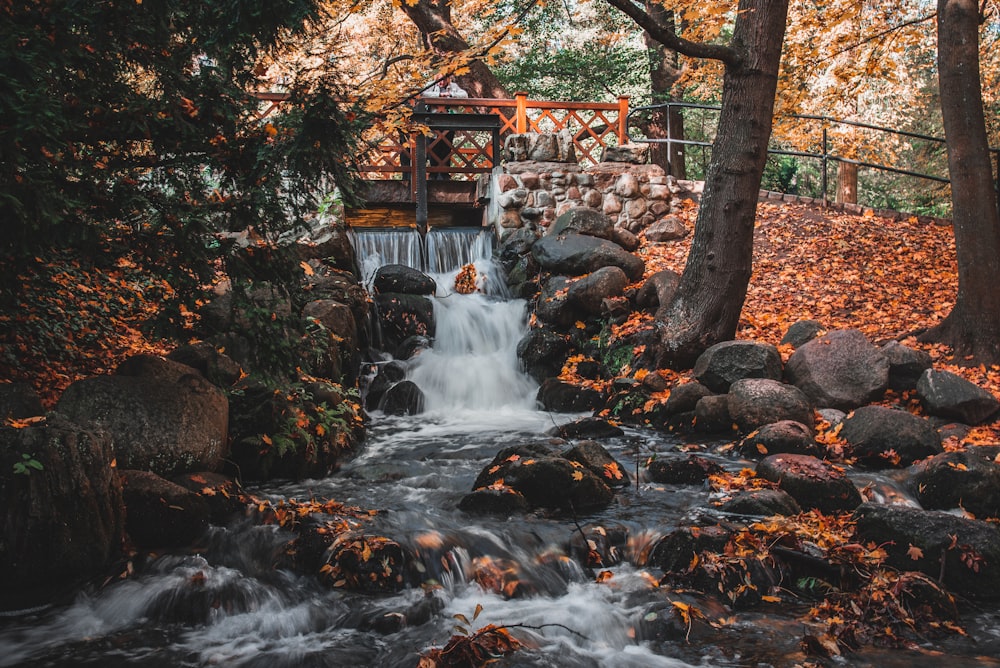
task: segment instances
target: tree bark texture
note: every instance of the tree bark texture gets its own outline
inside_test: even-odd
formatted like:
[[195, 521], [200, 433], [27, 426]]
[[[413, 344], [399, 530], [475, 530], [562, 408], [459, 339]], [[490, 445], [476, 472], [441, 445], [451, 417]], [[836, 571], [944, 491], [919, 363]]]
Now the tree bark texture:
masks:
[[836, 201], [839, 204], [857, 204], [858, 184], [858, 164], [847, 162], [838, 162]]
[[957, 359], [987, 364], [1000, 363], [1000, 290], [996, 289], [1000, 272], [1000, 215], [994, 186], [983, 107], [979, 62], [979, 9], [976, 0], [938, 0], [938, 59], [940, 94], [952, 191], [954, 232], [958, 266], [958, 292], [953, 309], [944, 321], [920, 338], [941, 342], [952, 345]]
[[[651, 99], [655, 105], [678, 99], [673, 89], [681, 74], [679, 67], [677, 52], [659, 43], [649, 32], [644, 30], [643, 36], [648, 55], [651, 86]], [[643, 130], [650, 139], [684, 139], [684, 127], [683, 116], [679, 108], [655, 109]], [[662, 143], [658, 142], [651, 145], [651, 162], [662, 167], [666, 173], [680, 179], [686, 179], [685, 144]], [[674, 12], [666, 10], [663, 6], [649, 0], [644, 3], [647, 12], [670, 29], [676, 27]]]
[[661, 328], [660, 366], [688, 368], [705, 349], [716, 343], [734, 338], [752, 270], [753, 236], [759, 191], [771, 131], [778, 70], [787, 17], [788, 0], [741, 0], [731, 44], [734, 53], [726, 59], [720, 119], [688, 259], [674, 298], [656, 314]]
[[[458, 31], [451, 20], [451, 0], [420, 0], [414, 4], [407, 2], [400, 3], [400, 8], [417, 27], [426, 45], [443, 55], [461, 54], [470, 50], [470, 44]], [[469, 64], [470, 73], [455, 77], [456, 82], [474, 98], [493, 98], [506, 99], [512, 97], [492, 71], [482, 62], [474, 59]]]

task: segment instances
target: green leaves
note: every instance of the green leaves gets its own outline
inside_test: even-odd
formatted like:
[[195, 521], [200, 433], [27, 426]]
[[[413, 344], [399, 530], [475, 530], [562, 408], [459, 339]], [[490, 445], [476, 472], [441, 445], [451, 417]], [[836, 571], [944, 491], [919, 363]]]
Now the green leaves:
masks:
[[13, 473], [19, 475], [30, 476], [33, 471], [42, 471], [44, 468], [42, 464], [31, 454], [23, 453], [21, 456], [21, 461], [18, 461], [13, 464]]

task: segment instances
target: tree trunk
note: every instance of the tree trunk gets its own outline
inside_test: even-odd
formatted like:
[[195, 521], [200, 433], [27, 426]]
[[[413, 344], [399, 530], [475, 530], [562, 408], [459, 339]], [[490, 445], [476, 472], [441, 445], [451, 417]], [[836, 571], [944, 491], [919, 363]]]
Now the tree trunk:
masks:
[[938, 59], [940, 94], [952, 190], [953, 223], [958, 265], [958, 292], [955, 305], [945, 320], [922, 336], [922, 340], [942, 342], [953, 347], [956, 359], [988, 364], [1000, 363], [1000, 290], [996, 289], [996, 278], [1000, 273], [1000, 214], [997, 207], [997, 194], [993, 184], [981, 89], [979, 59], [979, 10], [976, 0], [938, 0]]
[[858, 182], [858, 165], [853, 163], [845, 162], [838, 162], [836, 200], [837, 204], [857, 204]]
[[[667, 48], [656, 40], [648, 31], [643, 31], [643, 37], [648, 53], [652, 100], [654, 104], [664, 103], [676, 99], [673, 88], [680, 76], [677, 52]], [[678, 108], [655, 110], [643, 129], [649, 139], [684, 139], [683, 115]], [[651, 162], [662, 167], [666, 173], [680, 179], [686, 179], [685, 144], [678, 144], [657, 142], [651, 145]], [[646, 11], [660, 23], [669, 29], [675, 29], [675, 20], [674, 13], [665, 9], [662, 5], [646, 0], [644, 4]]]
[[[403, 2], [398, 5], [420, 31], [426, 45], [442, 55], [460, 55], [471, 49], [468, 42], [458, 31], [451, 21], [451, 0], [419, 0], [415, 3]], [[474, 98], [495, 98], [506, 99], [512, 97], [492, 71], [485, 64], [478, 60], [473, 60], [467, 64], [470, 70], [468, 74], [455, 77], [456, 82]]]
[[731, 44], [736, 52], [736, 59], [726, 62], [719, 125], [702, 197], [691, 248], [680, 283], [672, 301], [658, 312], [656, 316], [662, 327], [659, 364], [675, 368], [688, 368], [705, 349], [716, 343], [734, 338], [752, 270], [753, 236], [759, 190], [771, 131], [778, 70], [786, 23], [788, 0], [741, 0]]

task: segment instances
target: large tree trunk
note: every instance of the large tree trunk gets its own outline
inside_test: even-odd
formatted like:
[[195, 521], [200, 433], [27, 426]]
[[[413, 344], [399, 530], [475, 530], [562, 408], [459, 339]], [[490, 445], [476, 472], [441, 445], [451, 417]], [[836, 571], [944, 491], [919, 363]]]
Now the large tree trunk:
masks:
[[1000, 363], [1000, 291], [995, 288], [1000, 272], [1000, 215], [997, 208], [997, 194], [993, 186], [980, 80], [979, 55], [979, 13], [976, 0], [938, 0], [938, 59], [940, 94], [952, 190], [954, 232], [958, 264], [958, 292], [952, 312], [940, 325], [926, 333], [921, 339], [942, 342], [952, 346], [957, 359], [989, 364]]
[[[663, 103], [676, 99], [673, 89], [681, 74], [678, 65], [678, 54], [657, 41], [648, 31], [644, 31], [643, 36], [648, 52], [652, 99], [654, 104]], [[652, 139], [684, 139], [683, 115], [678, 108], [656, 109], [643, 129], [647, 136]], [[660, 166], [669, 174], [679, 179], [686, 179], [685, 144], [657, 142], [651, 146], [651, 162]], [[668, 11], [656, 2], [646, 0], [644, 4], [647, 12], [660, 23], [669, 29], [675, 29], [674, 12]]]
[[752, 270], [753, 236], [759, 190], [771, 129], [778, 70], [786, 23], [788, 0], [741, 0], [731, 43], [737, 59], [726, 62], [720, 118], [691, 248], [679, 286], [672, 301], [660, 309], [656, 316], [662, 327], [659, 364], [675, 368], [687, 368], [707, 348], [716, 343], [734, 338]]
[[[401, 2], [399, 5], [402, 10], [418, 28], [427, 46], [445, 56], [462, 54], [470, 50], [470, 45], [454, 26], [451, 19], [451, 0], [419, 0], [415, 3]], [[458, 84], [474, 98], [499, 98], [504, 99], [512, 97], [489, 68], [479, 60], [473, 60], [467, 64], [470, 70], [468, 74], [455, 77]]]

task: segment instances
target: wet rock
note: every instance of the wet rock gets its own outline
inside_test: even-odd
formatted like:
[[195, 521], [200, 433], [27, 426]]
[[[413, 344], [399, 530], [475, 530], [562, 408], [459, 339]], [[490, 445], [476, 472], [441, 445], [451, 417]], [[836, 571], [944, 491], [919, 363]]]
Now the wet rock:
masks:
[[410, 360], [421, 352], [432, 347], [432, 342], [428, 337], [420, 335], [406, 337], [395, 349], [392, 353], [395, 360], [402, 361]]
[[930, 355], [925, 351], [913, 349], [893, 340], [882, 346], [882, 351], [889, 362], [889, 388], [900, 391], [914, 389], [923, 372], [932, 367], [932, 361]]
[[723, 467], [710, 459], [696, 455], [689, 455], [684, 459], [653, 459], [646, 468], [647, 477], [653, 482], [665, 484], [675, 484], [700, 485], [706, 481], [710, 475], [718, 474], [724, 471]]
[[592, 388], [579, 387], [559, 380], [555, 377], [544, 380], [537, 393], [537, 400], [544, 410], [556, 412], [578, 412], [593, 411], [603, 406], [606, 400], [603, 393]]
[[493, 514], [506, 516], [527, 512], [530, 508], [528, 502], [520, 492], [506, 485], [477, 489], [464, 496], [458, 506], [460, 510], [470, 513]]
[[500, 482], [520, 492], [532, 508], [542, 507], [579, 512], [587, 512], [608, 506], [613, 496], [612, 489], [583, 464], [547, 454], [548, 448], [541, 446], [521, 447], [502, 450], [478, 476], [474, 484], [474, 489], [487, 488]]
[[416, 384], [409, 380], [404, 380], [395, 384], [386, 391], [381, 399], [379, 407], [386, 415], [416, 415], [422, 413], [424, 409], [425, 399], [424, 394]]
[[600, 525], [588, 524], [573, 534], [569, 547], [569, 553], [587, 568], [607, 568], [621, 563], [626, 556], [628, 547], [628, 528], [621, 524]]
[[570, 209], [556, 218], [545, 234], [549, 236], [554, 236], [573, 231], [577, 233], [610, 240], [613, 236], [614, 222], [607, 216], [591, 208], [585, 207], [578, 207]]
[[815, 420], [812, 402], [804, 392], [794, 386], [771, 379], [761, 378], [738, 380], [731, 385], [727, 396], [727, 405], [732, 418], [741, 432], [748, 433], [769, 424], [786, 420], [796, 421], [812, 429]]
[[397, 293], [378, 293], [372, 298], [376, 308], [382, 340], [382, 349], [393, 350], [409, 337], [414, 336], [434, 337], [436, 330], [432, 301], [424, 296]]
[[8, 383], [0, 383], [0, 423], [7, 418], [20, 419], [43, 415], [44, 411], [40, 398], [32, 386], [26, 382], [12, 382]]
[[789, 344], [796, 348], [812, 340], [821, 334], [825, 329], [819, 321], [809, 319], [797, 321], [791, 325], [780, 340], [779, 344]]
[[343, 378], [343, 382], [350, 384], [356, 380], [356, 371], [360, 363], [359, 346], [359, 333], [352, 309], [346, 305], [330, 299], [323, 299], [310, 301], [302, 308], [302, 317], [320, 325], [333, 335], [329, 340], [329, 349], [323, 353], [317, 363], [319, 375], [332, 378]]
[[549, 325], [558, 330], [564, 330], [568, 328], [583, 315], [574, 304], [569, 303], [568, 292], [571, 282], [566, 276], [551, 276], [544, 284], [536, 302], [534, 314], [538, 320]]
[[[0, 425], [0, 578], [0, 610], [23, 608], [43, 604], [70, 591], [78, 585], [99, 576], [120, 556], [124, 534], [124, 510], [120, 481], [112, 462], [114, 455], [109, 436], [85, 429], [54, 412], [47, 419], [20, 429]], [[25, 472], [18, 472], [18, 464], [25, 465]], [[37, 461], [40, 469], [30, 464], [29, 460]]]
[[1000, 528], [986, 522], [965, 519], [941, 511], [928, 511], [898, 506], [887, 506], [865, 503], [855, 510], [858, 540], [883, 546], [888, 555], [886, 564], [901, 570], [917, 570], [933, 578], [940, 578], [951, 591], [973, 599], [992, 600], [1000, 599]]
[[436, 290], [436, 284], [434, 280], [419, 270], [400, 264], [388, 264], [380, 267], [376, 272], [373, 278], [373, 287], [377, 293], [383, 294], [388, 293], [394, 293], [425, 296], [434, 294]]
[[192, 545], [208, 529], [209, 505], [202, 496], [148, 471], [120, 470], [126, 512], [126, 531], [136, 545], [146, 548], [182, 547]]
[[165, 358], [195, 369], [211, 382], [220, 387], [231, 387], [241, 378], [243, 371], [239, 364], [227, 355], [218, 351], [214, 345], [204, 340], [193, 344], [182, 346], [170, 352]]
[[832, 407], [847, 411], [872, 402], [881, 397], [888, 385], [889, 363], [882, 351], [869, 342], [863, 333], [857, 330], [835, 330], [804, 344], [793, 353], [785, 365], [785, 376], [788, 381], [802, 390], [820, 408]]
[[636, 295], [636, 306], [650, 312], [655, 312], [661, 307], [669, 304], [680, 282], [680, 275], [672, 270], [662, 270], [651, 275], [643, 284]]
[[694, 411], [699, 401], [703, 398], [708, 396], [712, 396], [712, 391], [700, 383], [696, 382], [690, 382], [675, 386], [672, 390], [664, 406], [665, 413], [672, 415]]
[[1000, 446], [970, 446], [966, 450], [939, 454], [913, 466], [907, 485], [923, 508], [930, 510], [963, 508], [978, 518], [995, 518], [1000, 516]]
[[638, 280], [643, 276], [644, 264], [642, 260], [611, 241], [577, 233], [571, 233], [555, 236], [546, 236], [537, 241], [532, 247], [531, 253], [542, 268], [553, 273], [574, 276], [581, 276], [606, 266], [616, 266], [623, 270], [630, 280]]
[[376, 373], [365, 390], [365, 406], [368, 411], [378, 410], [379, 403], [387, 390], [394, 384], [404, 379], [406, 375], [406, 366], [401, 361], [391, 360], [383, 364], [378, 364]]
[[957, 420], [970, 425], [980, 424], [996, 414], [1000, 408], [1000, 402], [990, 392], [951, 372], [928, 369], [921, 375], [916, 387], [918, 396], [923, 407], [930, 415]]
[[682, 572], [688, 570], [695, 555], [703, 552], [722, 553], [731, 535], [730, 531], [718, 525], [702, 527], [686, 527], [678, 529], [660, 539], [653, 548], [650, 554], [648, 565], [657, 567], [666, 572]]
[[70, 385], [59, 400], [57, 410], [76, 422], [104, 431], [111, 437], [118, 465], [123, 468], [148, 470], [164, 475], [193, 470], [217, 470], [227, 453], [229, 403], [225, 394], [194, 369], [180, 363], [150, 355], [139, 355], [124, 361], [114, 374], [87, 378]]
[[637, 642], [673, 642], [698, 643], [714, 634], [709, 619], [689, 614], [685, 616], [672, 602], [656, 602], [644, 608], [638, 620], [633, 623]]
[[792, 420], [782, 420], [774, 423], [767, 424], [747, 435], [739, 444], [739, 451], [745, 456], [754, 458], [768, 455], [785, 453], [818, 456], [822, 454], [814, 438], [812, 430], [800, 422]]
[[757, 516], [770, 516], [775, 515], [792, 516], [801, 512], [801, 508], [792, 496], [782, 490], [770, 489], [760, 489], [758, 490], [747, 490], [737, 492], [719, 506], [720, 511], [735, 514]]
[[567, 439], [602, 439], [620, 437], [624, 435], [624, 431], [620, 428], [599, 417], [585, 417], [559, 426], [550, 430], [547, 434]]
[[190, 472], [171, 478], [171, 482], [201, 496], [207, 505], [210, 523], [221, 525], [225, 525], [237, 514], [245, 510], [247, 502], [244, 498], [241, 488], [234, 478], [219, 473], [209, 472]]
[[734, 424], [728, 405], [728, 395], [711, 395], [702, 398], [697, 403], [695, 409], [695, 421], [694, 426], [696, 431], [704, 433], [719, 433], [732, 431]]
[[332, 587], [365, 592], [389, 592], [401, 590], [405, 585], [405, 574], [408, 560], [408, 556], [401, 545], [395, 541], [386, 537], [353, 533], [340, 534], [331, 546], [327, 554], [326, 561], [331, 568], [324, 574], [323, 580]]
[[724, 341], [710, 347], [698, 357], [692, 370], [695, 379], [716, 393], [726, 393], [734, 381], [749, 378], [768, 378], [779, 382], [782, 377], [782, 364], [780, 355], [774, 345], [743, 341]]
[[861, 464], [877, 468], [905, 467], [918, 460], [940, 453], [942, 449], [940, 436], [928, 420], [905, 411], [874, 405], [860, 408], [845, 418], [841, 426], [840, 437], [850, 445], [851, 451]]
[[611, 488], [619, 488], [627, 486], [630, 481], [628, 473], [612, 456], [603, 446], [595, 441], [588, 440], [579, 442], [561, 455], [565, 459], [582, 464]]
[[862, 499], [858, 490], [841, 469], [825, 461], [807, 455], [777, 454], [765, 458], [756, 466], [756, 474], [763, 479], [778, 483], [779, 488], [791, 495], [804, 510], [817, 509], [823, 512], [836, 512], [852, 510], [862, 503]]
[[517, 354], [528, 374], [537, 382], [541, 384], [547, 379], [558, 377], [571, 349], [571, 344], [567, 338], [545, 327], [538, 327], [530, 330], [517, 345]]
[[601, 313], [604, 302], [607, 299], [621, 296], [629, 282], [624, 272], [619, 267], [603, 267], [572, 283], [569, 287], [567, 295], [567, 302], [571, 305], [590, 315], [596, 315]]

